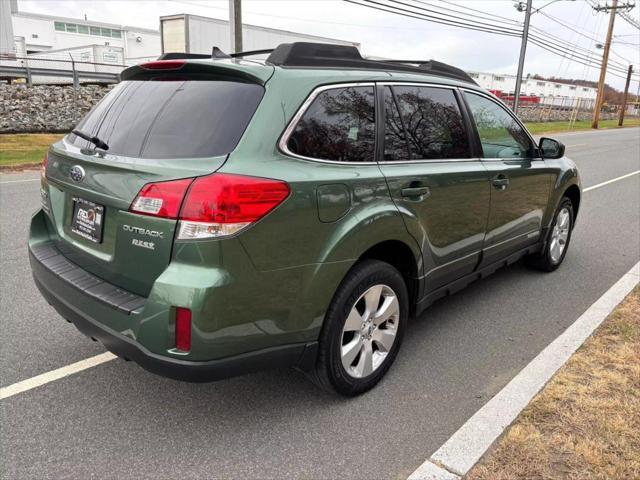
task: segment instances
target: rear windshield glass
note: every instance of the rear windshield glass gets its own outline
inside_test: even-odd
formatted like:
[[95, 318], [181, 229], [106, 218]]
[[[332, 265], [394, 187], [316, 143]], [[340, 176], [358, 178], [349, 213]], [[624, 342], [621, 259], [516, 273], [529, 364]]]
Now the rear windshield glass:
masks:
[[[128, 81], [118, 84], [84, 119], [76, 128], [83, 132], [97, 137], [108, 144], [110, 154], [147, 158], [185, 158], [218, 156], [227, 154], [233, 150], [244, 132], [264, 93], [264, 89], [256, 84], [225, 81], [166, 80], [162, 81]], [[68, 138], [75, 145], [82, 148], [93, 148], [92, 144], [72, 134]]]

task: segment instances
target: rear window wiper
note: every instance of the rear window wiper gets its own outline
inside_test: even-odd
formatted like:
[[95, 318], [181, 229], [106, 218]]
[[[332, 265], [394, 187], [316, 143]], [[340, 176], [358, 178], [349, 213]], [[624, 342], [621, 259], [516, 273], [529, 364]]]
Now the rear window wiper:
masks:
[[75, 129], [71, 132], [81, 138], [93, 144], [98, 148], [107, 151], [109, 148], [108, 144], [103, 141], [96, 136], [92, 136]]

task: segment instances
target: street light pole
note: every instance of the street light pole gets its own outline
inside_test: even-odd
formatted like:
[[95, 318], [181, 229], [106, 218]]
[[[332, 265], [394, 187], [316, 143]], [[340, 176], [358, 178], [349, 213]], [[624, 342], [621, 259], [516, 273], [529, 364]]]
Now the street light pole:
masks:
[[523, 70], [527, 44], [532, 4], [532, 0], [527, 0], [525, 14], [525, 18], [522, 39], [519, 60], [516, 81], [514, 96], [513, 111], [517, 114], [522, 81]]

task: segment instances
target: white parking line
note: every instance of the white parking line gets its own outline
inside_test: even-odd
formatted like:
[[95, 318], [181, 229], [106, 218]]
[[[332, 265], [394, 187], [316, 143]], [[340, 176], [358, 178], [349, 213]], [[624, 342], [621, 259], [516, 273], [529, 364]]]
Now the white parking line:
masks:
[[587, 192], [604, 186], [624, 179], [638, 174], [640, 173], [640, 169], [630, 173], [610, 180], [591, 186], [583, 189], [583, 192]]
[[38, 387], [54, 381], [90, 368], [112, 360], [118, 357], [109, 352], [106, 352], [80, 361], [52, 371], [47, 372], [42, 374], [0, 389], [0, 400], [7, 398]]
[[22, 183], [29, 182], [38, 181], [41, 179], [39, 178], [35, 178], [37, 179], [32, 179], [16, 180], [0, 182], [0, 185], [5, 184]]
[[[62, 378], [109, 361], [117, 357], [109, 352], [107, 352], [69, 365], [8, 386], [0, 389], [0, 400], [21, 393]], [[629, 177], [640, 173], [640, 170], [613, 179], [584, 189], [583, 192], [595, 189]], [[430, 466], [426, 466], [425, 469], [432, 470]], [[22, 180], [14, 182], [31, 181], [29, 180]], [[426, 478], [418, 476], [410, 478]], [[12, 183], [10, 182], [0, 182], [1, 183]]]
[[460, 479], [474, 466], [502, 433], [517, 417], [533, 398], [625, 297], [640, 282], [640, 262], [638, 262], [592, 305], [579, 318], [551, 343], [508, 383], [502, 390], [480, 409], [441, 446], [434, 454], [409, 476], [409, 480], [441, 480]]

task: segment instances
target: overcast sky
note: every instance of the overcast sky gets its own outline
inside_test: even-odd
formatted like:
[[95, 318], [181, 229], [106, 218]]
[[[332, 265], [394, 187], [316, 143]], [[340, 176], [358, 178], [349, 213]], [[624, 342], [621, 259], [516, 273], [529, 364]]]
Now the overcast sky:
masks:
[[[447, 26], [378, 11], [338, 0], [243, 0], [243, 22], [252, 24], [360, 42], [362, 54], [389, 58], [434, 59], [453, 64], [463, 69], [512, 74], [516, 73], [520, 39]], [[228, 0], [112, 0], [106, 1], [84, 0], [18, 0], [20, 11], [81, 18], [86, 14], [88, 19], [158, 29], [159, 16], [180, 13], [189, 13], [218, 18], [228, 19]], [[577, 44], [594, 52], [594, 58], [600, 58], [602, 50], [596, 50], [594, 37], [604, 43], [609, 14], [595, 12], [585, 0], [559, 0], [541, 10], [555, 21], [539, 13], [532, 15], [532, 25], [573, 44]], [[530, 44], [526, 56], [525, 73], [598, 80], [598, 70], [562, 58]], [[637, 73], [640, 69], [640, 31], [618, 16], [615, 25], [611, 59], [627, 65], [632, 62]], [[436, 7], [456, 8], [452, 3], [523, 22], [524, 14], [517, 11], [512, 0], [448, 0], [448, 4], [436, 0], [427, 0]], [[608, 74], [606, 82], [619, 89], [623, 88], [625, 80]], [[629, 14], [640, 22], [640, 1]], [[534, 9], [545, 6], [551, 0], [533, 0]], [[637, 92], [639, 82], [633, 81], [632, 92]], [[417, 0], [402, 0], [409, 4]], [[598, 0], [601, 5], [606, 0]]]

